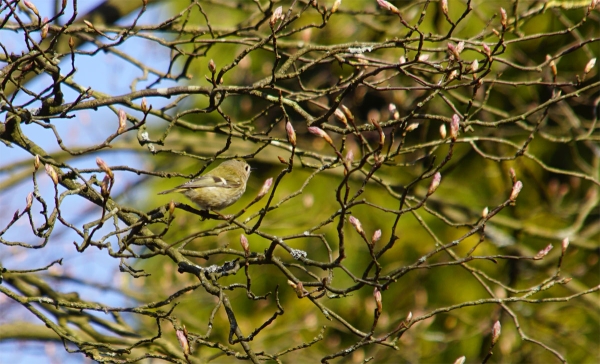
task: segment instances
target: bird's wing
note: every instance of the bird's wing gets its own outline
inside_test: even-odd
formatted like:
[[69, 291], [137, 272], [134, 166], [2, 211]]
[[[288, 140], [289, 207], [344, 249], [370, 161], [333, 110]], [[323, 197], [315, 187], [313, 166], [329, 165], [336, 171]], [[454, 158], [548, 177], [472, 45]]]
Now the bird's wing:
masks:
[[189, 189], [209, 187], [234, 188], [240, 187], [240, 183], [235, 182], [221, 177], [215, 176], [201, 176], [196, 178], [177, 187], [176, 189]]

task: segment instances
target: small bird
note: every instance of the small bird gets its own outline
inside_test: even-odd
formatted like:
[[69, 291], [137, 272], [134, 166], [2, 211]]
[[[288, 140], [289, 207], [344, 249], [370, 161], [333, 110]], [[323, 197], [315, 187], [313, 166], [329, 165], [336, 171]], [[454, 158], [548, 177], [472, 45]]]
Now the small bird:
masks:
[[217, 211], [229, 206], [236, 202], [245, 192], [246, 186], [251, 170], [250, 166], [243, 159], [234, 159], [225, 161], [207, 173], [174, 188], [158, 193], [163, 194], [178, 192], [183, 194], [196, 204], [203, 210], [212, 210]]

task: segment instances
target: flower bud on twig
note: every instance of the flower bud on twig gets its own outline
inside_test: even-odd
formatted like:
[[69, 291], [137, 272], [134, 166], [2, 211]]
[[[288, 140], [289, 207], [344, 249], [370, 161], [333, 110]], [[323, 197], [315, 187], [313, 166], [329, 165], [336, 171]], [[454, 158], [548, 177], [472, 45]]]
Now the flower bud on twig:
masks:
[[334, 116], [341, 122], [346, 126], [348, 125], [346, 116], [345, 115], [343, 111], [338, 108], [337, 108], [334, 113]]
[[110, 185], [110, 178], [107, 174], [103, 179], [102, 183], [101, 184], [101, 195], [105, 198], [109, 196], [110, 190], [109, 191]]
[[482, 212], [482, 218], [486, 219], [488, 215], [489, 211], [488, 207], [485, 207]]
[[499, 321], [497, 321], [493, 324], [492, 333], [492, 345], [495, 345], [499, 338], [501, 334], [501, 325]]
[[483, 46], [482, 46], [484, 50], [484, 53], [489, 57], [491, 57], [491, 50], [489, 46], [487, 44], [483, 43]]
[[148, 110], [148, 109], [146, 97], [143, 97], [141, 103], [141, 109], [145, 114]]
[[567, 237], [563, 239], [561, 245], [562, 250], [562, 254], [564, 254], [566, 251], [568, 247], [570, 242], [568, 237]]
[[125, 131], [126, 127], [126, 124], [127, 116], [124, 110], [123, 109], [119, 109], [118, 114], [118, 121], [119, 125], [118, 128], [117, 133], [120, 134]]
[[169, 206], [168, 211], [171, 217], [173, 217], [174, 212], [175, 208], [175, 204], [173, 200], [171, 200], [169, 204]]
[[288, 120], [285, 127], [288, 139], [291, 145], [295, 147], [296, 145], [297, 140], [296, 137], [296, 133], [292, 125]]
[[382, 312], [382, 297], [381, 292], [377, 287], [374, 289], [373, 296], [374, 296], [377, 307], [377, 312], [380, 313]]
[[240, 243], [244, 251], [246, 256], [248, 256], [249, 252], [249, 243], [247, 237], [243, 234], [241, 234], [240, 237]]
[[216, 71], [216, 67], [215, 63], [213, 59], [210, 59], [208, 64], [208, 68], [211, 73], [214, 74]]
[[350, 224], [351, 224], [354, 226], [358, 233], [362, 235], [364, 232], [361, 222], [355, 217], [354, 216], [350, 216], [349, 219]]
[[446, 0], [441, 0], [441, 6], [443, 14], [447, 16], [448, 14], [448, 1]]
[[273, 178], [268, 178], [263, 184], [257, 196], [257, 200], [260, 199], [266, 195], [271, 187], [273, 182]]
[[434, 193], [439, 186], [441, 181], [441, 174], [440, 172], [436, 172], [434, 175], [428, 190], [427, 194], [428, 196]]
[[457, 358], [453, 364], [464, 364], [466, 359], [466, 357], [464, 356], [460, 356], [462, 357]]
[[445, 124], [442, 124], [439, 129], [440, 135], [442, 139], [445, 139], [447, 135], [447, 132]]
[[501, 17], [501, 24], [503, 28], [506, 28], [507, 24], [507, 14], [504, 8], [501, 7], [500, 9]]
[[40, 164], [40, 159], [39, 155], [36, 154], [36, 155], [34, 159], [34, 169], [36, 172], [39, 168]]
[[379, 241], [382, 235], [382, 233], [381, 229], [379, 229], [374, 232], [372, 237], [371, 239], [371, 243], [374, 244], [378, 241]]
[[385, 0], [377, 0], [378, 5], [383, 8], [392, 12], [396, 14], [398, 14], [400, 13], [398, 8], [389, 2]]
[[45, 39], [47, 37], [49, 30], [49, 26], [48, 19], [46, 18], [44, 18], [44, 24], [41, 29], [41, 39]]
[[270, 26], [273, 27], [278, 20], [283, 17], [282, 10], [282, 6], [280, 6], [276, 8], [272, 15], [270, 19]]
[[335, 1], [332, 7], [331, 12], [332, 14], [336, 12], [341, 4], [342, 0], [335, 0]]
[[99, 168], [104, 172], [112, 179], [114, 178], [114, 175], [112, 171], [106, 163], [99, 157], [97, 157], [96, 160], [96, 162]]
[[55, 185], [59, 184], [58, 183], [58, 176], [55, 170], [50, 164], [46, 164], [45, 167], [46, 172], [52, 180]]
[[29, 1], [25, 0], [24, 2], [23, 0], [23, 4], [32, 11], [35, 15], [39, 17], [39, 12], [37, 8], [34, 4]]
[[459, 132], [460, 122], [460, 117], [456, 114], [454, 114], [450, 125], [450, 137], [454, 142], [457, 138]]
[[534, 260], [538, 260], [544, 258], [550, 251], [553, 247], [553, 246], [554, 245], [550, 244], [538, 252], [533, 258]]
[[587, 63], [584, 69], [584, 73], [587, 74], [593, 69], [596, 63], [596, 58], [591, 58]]
[[512, 201], [515, 201], [517, 198], [523, 186], [522, 182], [521, 181], [517, 181], [513, 186], [510, 197], [508, 198]]
[[26, 207], [24, 211], [29, 211], [32, 205], [33, 197], [33, 192], [31, 192], [27, 195], [26, 200]]
[[184, 330], [176, 330], [176, 335], [179, 343], [182, 349], [184, 354], [186, 357], [191, 354], [191, 352], [187, 335], [187, 329], [186, 331], [184, 327]]
[[312, 127], [308, 127], [308, 131], [313, 134], [322, 138], [326, 140], [325, 141], [331, 145], [333, 145], [333, 142], [330, 136], [324, 131], [318, 127], [314, 126], [310, 126]]

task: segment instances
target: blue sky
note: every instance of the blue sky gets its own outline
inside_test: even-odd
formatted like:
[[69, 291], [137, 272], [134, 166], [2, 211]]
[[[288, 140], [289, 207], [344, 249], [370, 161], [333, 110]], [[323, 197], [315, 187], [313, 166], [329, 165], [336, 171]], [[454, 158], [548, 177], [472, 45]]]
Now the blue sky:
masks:
[[[53, 233], [47, 247], [39, 250], [0, 246], [0, 262], [6, 269], [28, 269], [44, 266], [56, 259], [63, 258], [63, 265], [54, 267], [52, 272], [68, 276], [83, 277], [90, 282], [118, 287], [122, 282], [124, 273], [119, 273], [118, 260], [107, 257], [106, 252], [91, 248], [81, 254], [76, 252], [73, 243], [82, 240], [73, 232], [60, 225]], [[113, 95], [124, 94], [131, 91], [131, 83], [134, 78], [142, 76], [142, 72], [112, 54], [100, 52], [93, 56], [76, 56], [77, 71], [73, 78], [80, 85]], [[68, 147], [84, 147], [100, 142], [117, 129], [118, 123], [116, 114], [106, 107], [95, 111], [85, 111], [74, 113], [74, 119], [54, 119], [53, 123]], [[0, 344], [0, 363], [76, 363], [89, 361], [80, 354], [68, 354], [61, 345], [38, 343], [4, 342]], [[0, 230], [8, 223], [17, 209], [23, 210], [27, 194], [33, 190], [33, 181], [28, 177], [23, 184], [0, 190]], [[96, 168], [95, 157], [100, 156], [109, 165], [126, 165], [136, 168], [144, 169], [145, 159], [132, 152], [111, 150], [69, 160], [70, 165], [79, 168]], [[151, 67], [166, 71], [168, 63], [168, 52], [141, 40], [129, 40], [118, 49], [145, 61], [151, 60]], [[66, 219], [80, 228], [85, 223], [100, 218], [100, 209], [78, 197], [72, 197], [65, 200], [61, 209]], [[114, 306], [133, 305], [119, 295], [105, 291], [93, 290], [74, 283], [69, 283], [58, 286], [62, 292], [77, 291], [82, 298]], [[33, 156], [18, 147], [8, 147], [0, 142], [0, 183], [10, 178], [12, 174], [23, 170], [1, 170], [8, 165], [23, 160], [32, 163], [25, 170], [33, 172]], [[32, 314], [2, 295], [0, 299], [0, 325], [17, 319], [40, 323]], [[60, 150], [53, 133], [34, 124], [22, 126], [23, 132], [32, 140], [51, 153]], [[22, 218], [3, 238], [10, 241], [22, 241], [29, 244], [40, 244], [40, 239], [31, 234], [23, 236], [23, 231], [30, 231], [26, 217]], [[24, 49], [22, 34], [0, 30], [0, 42], [11, 52], [17, 53]], [[37, 174], [40, 193], [46, 201], [52, 202], [53, 191], [52, 182], [41, 167]], [[137, 183], [140, 177], [132, 173], [116, 172], [116, 180], [113, 194], [117, 195], [129, 185]], [[150, 24], [166, 18], [168, 13], [163, 7], [151, 6], [137, 24]], [[50, 78], [46, 75], [41, 75], [27, 84], [27, 88], [39, 91], [46, 87]], [[53, 1], [42, 0], [33, 2], [43, 17], [51, 14]], [[85, 14], [102, 1], [85, 0], [78, 3], [79, 14]], [[64, 87], [66, 103], [73, 101], [78, 95], [70, 89]], [[163, 106], [173, 100], [149, 99], [154, 108]], [[70, 70], [70, 60], [65, 60], [59, 65], [65, 73]], [[133, 20], [134, 15], [121, 20], [119, 24], [130, 24]], [[35, 202], [32, 210], [35, 214], [42, 207]], [[17, 105], [28, 99], [21, 96], [14, 101]], [[159, 84], [154, 87], [174, 86], [172, 82]], [[140, 81], [136, 89], [143, 89], [147, 83]], [[73, 12], [69, 9], [63, 19], [68, 19]], [[134, 133], [130, 133], [131, 142], [137, 143]], [[88, 45], [80, 49], [85, 50], [94, 49]], [[108, 231], [112, 225], [99, 232]], [[121, 198], [136, 198], [130, 195]], [[27, 107], [39, 107], [35, 104]], [[59, 187], [59, 193], [65, 190]], [[101, 179], [103, 174], [96, 174]]]

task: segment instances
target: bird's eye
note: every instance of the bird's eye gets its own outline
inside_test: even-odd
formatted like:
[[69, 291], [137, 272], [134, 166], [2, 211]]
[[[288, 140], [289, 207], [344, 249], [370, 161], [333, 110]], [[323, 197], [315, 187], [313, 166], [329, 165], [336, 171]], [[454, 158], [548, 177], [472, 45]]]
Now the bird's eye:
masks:
[[250, 171], [250, 167], [251, 166], [247, 165], [245, 167], [246, 172], [249, 172]]

